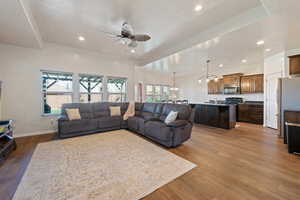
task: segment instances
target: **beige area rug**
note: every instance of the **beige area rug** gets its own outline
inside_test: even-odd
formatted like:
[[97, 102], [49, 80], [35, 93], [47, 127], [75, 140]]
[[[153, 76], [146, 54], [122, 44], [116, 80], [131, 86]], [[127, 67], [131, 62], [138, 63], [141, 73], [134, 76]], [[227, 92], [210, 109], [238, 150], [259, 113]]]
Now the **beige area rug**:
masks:
[[31, 161], [14, 196], [13, 200], [102, 200], [136, 200], [142, 198], [171, 181], [187, 172], [196, 166], [196, 165], [169, 152], [130, 132], [123, 130], [111, 132], [49, 142], [39, 144], [34, 153]]

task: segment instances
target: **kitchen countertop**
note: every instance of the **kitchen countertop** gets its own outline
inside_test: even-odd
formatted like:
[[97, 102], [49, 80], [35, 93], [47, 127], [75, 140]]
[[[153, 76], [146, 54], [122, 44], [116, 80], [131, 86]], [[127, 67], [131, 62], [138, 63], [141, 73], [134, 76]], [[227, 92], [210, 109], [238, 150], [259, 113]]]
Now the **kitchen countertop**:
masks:
[[217, 106], [228, 107], [234, 104], [219, 104], [215, 103], [217, 104], [211, 103], [199, 103], [194, 105], [204, 105]]

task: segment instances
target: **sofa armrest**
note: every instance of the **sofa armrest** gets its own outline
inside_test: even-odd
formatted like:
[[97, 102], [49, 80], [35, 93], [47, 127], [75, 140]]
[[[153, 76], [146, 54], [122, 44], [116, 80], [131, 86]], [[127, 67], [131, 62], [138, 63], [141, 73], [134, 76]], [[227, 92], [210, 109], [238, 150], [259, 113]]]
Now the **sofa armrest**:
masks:
[[148, 117], [144, 117], [145, 121], [161, 121], [158, 117], [150, 116], [146, 116]]
[[63, 115], [58, 118], [58, 122], [60, 122], [69, 121], [68, 117], [64, 115]]
[[169, 127], [177, 128], [178, 127], [186, 126], [189, 122], [185, 120], [177, 120], [173, 122], [172, 122], [166, 125]]

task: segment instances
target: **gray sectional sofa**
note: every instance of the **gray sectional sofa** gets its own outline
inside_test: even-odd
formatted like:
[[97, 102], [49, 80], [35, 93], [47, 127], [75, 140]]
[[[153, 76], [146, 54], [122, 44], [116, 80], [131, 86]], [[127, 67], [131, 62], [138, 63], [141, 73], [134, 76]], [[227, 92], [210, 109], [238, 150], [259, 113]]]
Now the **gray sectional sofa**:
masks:
[[[123, 120], [123, 116], [128, 108], [128, 103], [109, 103], [106, 102], [102, 103], [80, 103], [64, 104], [62, 110], [62, 115], [58, 121], [58, 138], [65, 138], [107, 131], [122, 129], [127, 129], [131, 131], [155, 141], [167, 147], [174, 147], [178, 146], [190, 138], [193, 124], [189, 120], [191, 109], [188, 105], [151, 103], [135, 103], [135, 116], [131, 117], [127, 120]], [[69, 120], [66, 114], [66, 110], [71, 108], [78, 108], [81, 116], [81, 120]], [[167, 125], [163, 122], [170, 111], [177, 111], [178, 115], [177, 120]], [[109, 106], [121, 106], [121, 116], [111, 116]]]

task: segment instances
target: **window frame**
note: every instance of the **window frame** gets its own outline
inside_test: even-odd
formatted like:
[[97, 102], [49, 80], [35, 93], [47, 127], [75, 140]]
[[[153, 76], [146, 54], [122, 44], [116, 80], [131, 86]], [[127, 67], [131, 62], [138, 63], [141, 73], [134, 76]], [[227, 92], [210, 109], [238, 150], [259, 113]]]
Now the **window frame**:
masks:
[[[105, 92], [106, 92], [105, 89], [105, 84], [104, 77], [103, 75], [87, 74], [79, 73], [78, 76], [78, 83], [79, 87], [78, 91], [79, 95], [79, 103], [82, 103], [80, 102], [81, 94], [93, 95], [91, 94], [100, 94], [101, 96], [101, 101], [98, 102], [102, 102], [106, 100], [104, 100]], [[82, 92], [80, 91], [81, 83], [80, 85], [80, 80], [82, 76], [98, 77], [102, 79], [101, 81], [102, 85], [102, 92]], [[91, 102], [83, 102], [86, 103], [93, 103]]]
[[[171, 98], [169, 98], [170, 94], [166, 95], [168, 96], [163, 95], [163, 89], [164, 87], [168, 87], [168, 92], [170, 92], [170, 87], [169, 85], [161, 84], [145, 84], [145, 98], [146, 102], [150, 102], [146, 100], [149, 98], [147, 97], [151, 97], [153, 99], [151, 100], [157, 99], [158, 96], [160, 99], [160, 101], [159, 102], [155, 102], [153, 101], [149, 103], [160, 103], [164, 100], [167, 101]], [[147, 94], [147, 86], [152, 86], [152, 94], [150, 95]], [[155, 87], [156, 87], [159, 86], [160, 88], [160, 93], [159, 95], [155, 94]], [[166, 97], [166, 99], [163, 98]]]
[[[59, 116], [62, 114], [49, 113], [45, 113], [45, 93], [47, 97], [47, 94], [56, 95], [70, 95], [71, 97], [71, 103], [75, 102], [74, 101], [74, 73], [70, 72], [55, 71], [49, 70], [40, 70], [40, 76], [41, 94], [41, 115], [47, 117], [55, 116]], [[69, 92], [62, 92], [58, 91], [46, 92], [44, 91], [43, 74], [46, 73], [53, 73], [69, 75], [72, 77], [72, 90]]]
[[[126, 77], [109, 76], [108, 76], [106, 78], [106, 84], [105, 82], [106, 86], [106, 91], [105, 91], [107, 95], [107, 101], [110, 102], [112, 101], [109, 101], [109, 96], [112, 95], [121, 95], [121, 99], [124, 94], [125, 96], [125, 97], [122, 102], [126, 102], [128, 98], [128, 78]], [[121, 92], [123, 91], [119, 92], [109, 92], [108, 85], [109, 79], [122, 79], [126, 80], [125, 85], [125, 93]], [[114, 103], [113, 101], [112, 103]]]

